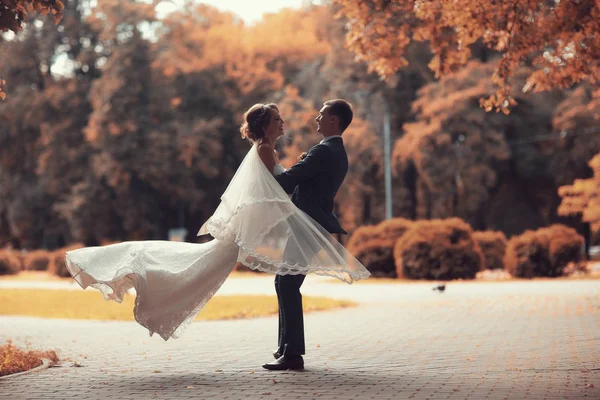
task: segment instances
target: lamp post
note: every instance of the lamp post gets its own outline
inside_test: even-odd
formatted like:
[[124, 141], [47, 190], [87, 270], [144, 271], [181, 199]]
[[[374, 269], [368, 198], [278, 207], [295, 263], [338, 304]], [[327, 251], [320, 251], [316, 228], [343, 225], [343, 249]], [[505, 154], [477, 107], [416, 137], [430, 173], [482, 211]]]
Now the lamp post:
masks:
[[390, 121], [387, 103], [385, 103], [384, 108], [383, 133], [384, 149], [384, 160], [385, 182], [385, 215], [388, 220], [392, 218], [392, 184], [391, 161], [391, 142]]

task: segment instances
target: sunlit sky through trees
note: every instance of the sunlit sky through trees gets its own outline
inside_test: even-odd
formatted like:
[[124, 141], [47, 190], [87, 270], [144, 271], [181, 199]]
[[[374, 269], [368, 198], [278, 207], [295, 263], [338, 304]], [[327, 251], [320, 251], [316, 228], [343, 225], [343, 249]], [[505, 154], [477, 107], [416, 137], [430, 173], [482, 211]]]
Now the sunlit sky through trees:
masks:
[[[320, 4], [321, 0], [229, 0], [204, 0], [197, 3], [204, 3], [215, 7], [221, 10], [231, 12], [241, 17], [247, 24], [251, 24], [260, 20], [265, 13], [276, 13], [282, 9], [291, 7], [296, 8], [306, 5], [313, 4]], [[184, 2], [180, 0], [175, 0], [171, 1], [166, 1], [162, 3], [157, 7], [157, 11], [162, 12], [169, 12], [180, 7]]]
[[[222, 11], [231, 12], [240, 17], [246, 25], [251, 25], [261, 20], [264, 14], [272, 13], [276, 13], [285, 8], [299, 8], [313, 4], [317, 5], [323, 2], [319, 0], [220, 0], [207, 0], [194, 2], [199, 4], [202, 3], [212, 6]], [[187, 1], [183, 0], [167, 0], [158, 4], [156, 8], [158, 19], [163, 18], [171, 12], [179, 10], [183, 7]], [[56, 58], [51, 68], [52, 73], [58, 75], [69, 75], [73, 68], [73, 62], [64, 55]], [[5, 35], [5, 39], [11, 39], [15, 36], [11, 31]], [[152, 36], [151, 30], [147, 30], [147, 38]], [[95, 2], [90, 4], [94, 6]]]

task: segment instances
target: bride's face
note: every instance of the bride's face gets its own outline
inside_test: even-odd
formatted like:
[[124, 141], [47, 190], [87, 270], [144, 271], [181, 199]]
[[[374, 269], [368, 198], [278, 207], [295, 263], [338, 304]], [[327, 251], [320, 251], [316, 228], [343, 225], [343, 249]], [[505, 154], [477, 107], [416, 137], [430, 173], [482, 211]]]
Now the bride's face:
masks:
[[269, 109], [271, 116], [269, 123], [265, 130], [265, 136], [273, 140], [275, 140], [284, 134], [284, 125], [285, 121], [281, 117], [279, 111], [273, 109]]

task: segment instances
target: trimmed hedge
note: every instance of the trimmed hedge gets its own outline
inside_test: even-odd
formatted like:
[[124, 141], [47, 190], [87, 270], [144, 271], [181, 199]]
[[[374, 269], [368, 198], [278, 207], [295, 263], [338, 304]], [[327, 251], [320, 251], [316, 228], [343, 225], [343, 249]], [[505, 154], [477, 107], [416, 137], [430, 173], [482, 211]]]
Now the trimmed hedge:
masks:
[[84, 247], [82, 243], [78, 243], [56, 250], [50, 254], [50, 261], [48, 269], [49, 272], [60, 277], [70, 277], [71, 275], [68, 270], [66, 266], [65, 256], [67, 251], [78, 249]]
[[371, 273], [375, 277], [397, 277], [393, 253], [394, 244], [410, 227], [413, 223], [413, 221], [401, 218], [392, 219], [384, 221], [377, 225], [371, 226], [364, 226], [357, 229], [350, 238], [347, 248]]
[[0, 250], [0, 275], [10, 275], [19, 273], [22, 269], [22, 259], [16, 251], [9, 249]]
[[582, 260], [581, 249], [585, 240], [573, 229], [560, 224], [556, 224], [549, 227], [539, 229], [535, 231], [527, 231], [510, 239], [508, 243], [504, 262], [507, 270], [512, 276], [524, 278], [541, 277], [557, 277], [565, 274], [565, 269], [570, 262], [578, 262]]
[[485, 268], [490, 270], [497, 269], [504, 269], [504, 258], [508, 241], [503, 232], [495, 231], [478, 231], [473, 233], [473, 237], [477, 242], [483, 254], [484, 258]]
[[476, 275], [484, 266], [484, 258], [478, 243], [473, 237], [473, 232], [471, 226], [457, 217], [443, 220], [425, 220], [415, 222], [411, 227], [396, 243], [394, 249], [394, 256], [398, 276], [410, 279], [442, 280], [461, 279], [474, 279]]
[[51, 253], [45, 250], [34, 250], [26, 253], [23, 258], [23, 270], [30, 271], [47, 271], [50, 263], [50, 259]]

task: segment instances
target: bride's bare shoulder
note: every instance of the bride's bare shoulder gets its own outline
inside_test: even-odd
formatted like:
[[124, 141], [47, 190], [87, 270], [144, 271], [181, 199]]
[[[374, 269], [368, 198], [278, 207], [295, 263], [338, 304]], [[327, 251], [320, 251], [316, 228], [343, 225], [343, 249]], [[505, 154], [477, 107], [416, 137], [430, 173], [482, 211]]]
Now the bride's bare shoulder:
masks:
[[270, 171], [276, 163], [276, 153], [272, 146], [268, 144], [263, 144], [261, 143], [258, 147], [258, 152], [261, 159]]
[[262, 143], [258, 145], [258, 151], [261, 156], [273, 156], [274, 149], [270, 144]]

